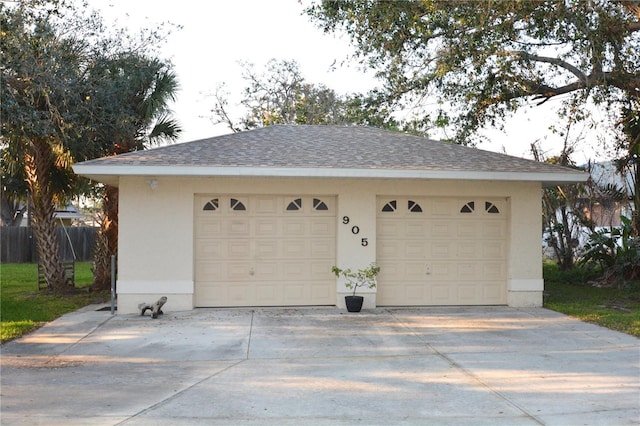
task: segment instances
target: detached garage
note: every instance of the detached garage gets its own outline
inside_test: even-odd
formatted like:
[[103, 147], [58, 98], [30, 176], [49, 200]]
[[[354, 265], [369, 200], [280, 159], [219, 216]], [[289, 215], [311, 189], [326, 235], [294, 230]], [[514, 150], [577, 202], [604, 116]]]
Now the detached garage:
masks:
[[120, 188], [118, 283], [118, 312], [135, 313], [139, 303], [167, 295], [172, 310], [187, 310], [196, 307], [342, 305], [349, 290], [331, 274], [331, 266], [363, 268], [375, 261], [381, 268], [377, 289], [362, 291], [366, 306], [491, 305], [540, 306], [542, 302], [541, 233], [541, 190], [543, 186], [586, 181], [586, 174], [571, 169], [394, 132], [359, 126], [290, 126], [280, 125], [84, 162], [73, 166], [77, 173]]

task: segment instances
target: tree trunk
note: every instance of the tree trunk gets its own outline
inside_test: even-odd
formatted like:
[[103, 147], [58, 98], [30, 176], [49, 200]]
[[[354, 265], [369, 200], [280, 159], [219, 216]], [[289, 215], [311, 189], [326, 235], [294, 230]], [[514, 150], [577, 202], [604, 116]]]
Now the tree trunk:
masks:
[[633, 206], [631, 222], [632, 222], [632, 232], [635, 237], [640, 237], [640, 165], [638, 160], [636, 160], [635, 164], [632, 165], [632, 182], [634, 187], [633, 190]]
[[25, 157], [25, 169], [30, 192], [29, 196], [31, 201], [30, 212], [32, 223], [36, 238], [39, 261], [44, 273], [48, 288], [56, 292], [63, 292], [69, 289], [65, 282], [65, 274], [60, 252], [60, 246], [57, 236], [54, 214], [55, 208], [50, 183], [53, 156], [51, 147], [46, 139], [38, 139], [31, 142], [32, 152]]
[[574, 265], [573, 246], [571, 227], [570, 225], [566, 208], [563, 206], [561, 210], [563, 230], [562, 235], [562, 263], [559, 265], [561, 270], [568, 270], [572, 269]]
[[110, 289], [111, 281], [111, 255], [117, 256], [118, 236], [118, 188], [111, 186], [105, 186], [105, 192], [103, 200], [103, 215], [101, 219], [100, 231], [96, 239], [96, 243], [94, 255], [94, 280], [92, 286], [92, 290], [99, 291]]

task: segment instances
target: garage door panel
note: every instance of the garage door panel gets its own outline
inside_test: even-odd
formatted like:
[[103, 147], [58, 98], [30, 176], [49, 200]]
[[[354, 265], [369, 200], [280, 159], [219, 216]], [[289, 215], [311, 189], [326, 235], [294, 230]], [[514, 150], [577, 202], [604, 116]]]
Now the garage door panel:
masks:
[[498, 262], [487, 262], [482, 265], [483, 269], [482, 273], [484, 277], [490, 280], [506, 280], [507, 276], [506, 270], [506, 266], [502, 263]]
[[231, 220], [227, 222], [227, 231], [226, 236], [235, 237], [250, 237], [250, 223], [248, 219], [240, 220], [235, 220]]
[[334, 264], [334, 258], [325, 261], [317, 260], [313, 260], [309, 262], [311, 276], [315, 279], [327, 280], [328, 279], [334, 279], [335, 277], [331, 270], [331, 269]]
[[481, 258], [489, 260], [494, 259], [505, 259], [507, 252], [507, 247], [505, 241], [485, 241], [482, 248], [482, 251], [479, 251]]
[[427, 238], [427, 228], [423, 222], [408, 221], [404, 227], [404, 231], [407, 238], [416, 239], [423, 239]]
[[405, 262], [403, 266], [404, 266], [404, 278], [407, 280], [416, 280], [421, 281], [425, 279], [426, 273], [426, 266], [424, 262]]
[[203, 195], [195, 197], [196, 221], [194, 228], [196, 259], [195, 273], [196, 289], [196, 306], [265, 306], [327, 304], [335, 305], [335, 278], [331, 272], [331, 266], [335, 264], [335, 245], [336, 223], [335, 197], [289, 196], [259, 196]]
[[414, 284], [410, 283], [407, 285], [405, 287], [404, 295], [407, 300], [424, 300], [429, 298], [427, 294], [428, 289], [423, 283], [419, 282]]
[[223, 235], [222, 223], [218, 220], [209, 218], [201, 218], [196, 222], [195, 233], [196, 238], [203, 238], [203, 236], [208, 236], [209, 238], [213, 238], [213, 236], [218, 236]]
[[282, 262], [283, 272], [285, 275], [294, 276], [300, 277], [300, 279], [304, 279], [308, 278], [310, 274], [309, 267], [306, 263], [298, 262], [290, 262], [284, 261], [286, 262]]
[[257, 215], [277, 215], [282, 208], [281, 203], [278, 197], [270, 196], [253, 196], [250, 204], [251, 208], [251, 213]]
[[222, 264], [218, 262], [197, 261], [195, 269], [196, 269], [196, 274], [200, 276], [207, 276], [210, 280], [219, 281], [227, 277], [227, 273], [226, 268], [226, 264]]
[[430, 248], [428, 258], [433, 259], [449, 259], [453, 256], [454, 250], [453, 243], [449, 241], [436, 241], [429, 244]]
[[484, 296], [485, 300], [493, 301], [493, 303], [500, 303], [502, 298], [502, 294], [506, 291], [505, 285], [501, 282], [495, 282], [493, 283], [489, 283], [483, 286]]
[[426, 225], [429, 226], [430, 238], [443, 239], [450, 238], [453, 234], [452, 229], [452, 225], [450, 222], [440, 221], [436, 221], [430, 222], [426, 222]]
[[506, 224], [502, 221], [491, 221], [482, 223], [481, 233], [481, 237], [488, 239], [506, 239], [507, 229]]
[[[255, 297], [251, 297], [252, 300], [256, 298], [262, 301], [264, 305], [269, 305], [274, 306], [279, 304], [281, 297], [282, 289], [280, 284], [274, 283], [266, 283], [262, 282], [255, 285]], [[251, 303], [248, 299], [246, 303]]]
[[462, 260], [475, 259], [483, 256], [482, 252], [479, 251], [479, 244], [474, 241], [461, 241], [456, 244], [456, 254], [457, 258]]
[[421, 241], [406, 241], [404, 245], [404, 258], [409, 259], [424, 259], [426, 250], [425, 247], [425, 242]]
[[256, 240], [251, 242], [253, 249], [249, 251], [244, 254], [245, 258], [250, 255], [253, 259], [258, 260], [265, 260], [279, 258], [281, 255], [281, 244], [279, 241], [271, 240]]
[[480, 275], [478, 273], [479, 265], [475, 263], [461, 263], [457, 265], [457, 273], [455, 278], [459, 281], [470, 280], [477, 280]]
[[457, 299], [463, 304], [472, 304], [481, 298], [482, 294], [479, 294], [479, 288], [475, 285], [459, 285], [457, 288]]
[[271, 281], [277, 281], [281, 275], [280, 268], [280, 264], [277, 262], [273, 262], [257, 261], [251, 263], [256, 266], [253, 266], [250, 268], [249, 275], [251, 276], [250, 280]]
[[196, 251], [200, 252], [204, 256], [208, 258], [217, 258], [224, 255], [227, 249], [226, 247], [226, 243], [218, 239], [196, 239]]
[[282, 220], [284, 229], [284, 236], [288, 236], [293, 237], [295, 236], [300, 237], [304, 237], [308, 234], [306, 233], [307, 225], [306, 220], [299, 218], [287, 218], [286, 220]]
[[242, 281], [248, 278], [251, 272], [254, 268], [251, 262], [228, 262], [226, 268], [226, 273], [224, 278], [228, 280], [238, 281]]
[[438, 305], [447, 305], [456, 303], [455, 300], [456, 300], [452, 295], [455, 289], [449, 284], [440, 283], [435, 285], [431, 286], [431, 304]]
[[451, 201], [444, 199], [430, 199], [425, 203], [428, 207], [428, 211], [435, 216], [447, 216], [451, 214]]
[[395, 259], [402, 258], [402, 254], [400, 251], [400, 242], [396, 241], [389, 241], [383, 245], [379, 245], [379, 253], [378, 259]]
[[404, 293], [405, 291], [405, 285], [395, 284], [391, 282], [383, 288], [379, 286], [377, 292], [377, 298], [381, 298], [388, 301], [387, 304], [400, 305], [407, 305], [406, 301], [407, 299]]
[[333, 291], [327, 287], [324, 281], [318, 282], [311, 282], [309, 286], [311, 294], [311, 302], [314, 304], [327, 304], [327, 300], [331, 300], [334, 296]]
[[451, 279], [453, 274], [455, 263], [437, 262], [430, 262], [427, 266], [429, 272], [428, 277], [429, 279], [438, 280], [444, 280]]
[[277, 237], [281, 233], [279, 227], [280, 225], [276, 219], [270, 218], [261, 218], [255, 220], [255, 229], [254, 236], [258, 238], [272, 237]]
[[244, 240], [235, 239], [231, 240], [221, 240], [221, 252], [224, 253], [224, 257], [231, 260], [240, 259], [244, 259], [251, 250], [251, 242], [248, 240]]
[[199, 300], [204, 304], [206, 303], [207, 306], [221, 306], [215, 302], [217, 301], [224, 300], [229, 300], [228, 293], [228, 286], [212, 282], [200, 282], [198, 287], [195, 291], [195, 297]]
[[[449, 305], [506, 304], [506, 294], [508, 239], [507, 205], [505, 200], [484, 199], [477, 197], [460, 198], [394, 197], [378, 197], [377, 262], [382, 269], [378, 280], [377, 301], [378, 305]], [[381, 212], [383, 206], [397, 206], [393, 211]], [[410, 207], [417, 204], [421, 207], [412, 211]]]
[[314, 240], [310, 242], [310, 251], [312, 258], [335, 259], [335, 244], [334, 240]]
[[477, 228], [482, 225], [474, 221], [473, 222], [461, 222], [456, 224], [456, 232], [455, 236], [459, 239], [464, 239], [468, 240], [472, 239], [476, 239], [479, 233]]
[[[383, 281], [391, 285], [397, 281], [403, 281], [406, 270], [403, 263], [399, 262], [387, 261], [380, 261], [377, 265], [381, 267], [378, 277], [378, 281]], [[378, 287], [378, 294], [380, 291], [380, 287]]]
[[254, 286], [248, 284], [243, 282], [235, 282], [228, 286], [228, 301], [234, 305], [232, 306], [237, 306], [250, 305], [251, 301], [255, 299], [255, 290]]
[[302, 259], [308, 256], [311, 244], [307, 239], [294, 240], [290, 239], [286, 239], [282, 241], [283, 251], [283, 255], [288, 258], [297, 258]]
[[334, 237], [336, 232], [335, 223], [335, 219], [327, 218], [313, 218], [310, 223], [310, 237]]
[[378, 222], [378, 237], [392, 237], [398, 235], [400, 232], [401, 223], [390, 222], [388, 219], [382, 218], [381, 217]]

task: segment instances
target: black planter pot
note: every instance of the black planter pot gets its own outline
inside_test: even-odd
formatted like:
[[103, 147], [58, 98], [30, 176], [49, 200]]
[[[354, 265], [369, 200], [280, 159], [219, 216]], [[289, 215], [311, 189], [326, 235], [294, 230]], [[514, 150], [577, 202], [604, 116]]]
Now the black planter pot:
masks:
[[363, 304], [364, 297], [362, 296], [345, 296], [345, 301], [348, 312], [360, 312]]

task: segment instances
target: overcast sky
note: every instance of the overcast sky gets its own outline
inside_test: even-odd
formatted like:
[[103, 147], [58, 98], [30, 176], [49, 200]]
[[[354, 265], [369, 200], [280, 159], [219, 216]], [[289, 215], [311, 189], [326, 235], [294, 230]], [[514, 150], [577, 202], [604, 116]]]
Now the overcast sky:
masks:
[[[229, 129], [222, 125], [214, 126], [206, 117], [214, 102], [207, 94], [212, 93], [219, 84], [225, 83], [237, 102], [245, 85], [240, 76], [242, 70], [237, 61], [247, 61], [255, 64], [258, 70], [262, 70], [269, 59], [296, 60], [305, 79], [312, 83], [323, 84], [339, 93], [365, 91], [374, 87], [375, 81], [371, 72], [365, 73], [356, 66], [338, 66], [335, 71], [331, 71], [332, 64], [342, 64], [352, 50], [347, 38], [325, 34], [301, 13], [310, 0], [230, 0], [226, 1], [172, 0], [91, 0], [89, 4], [99, 9], [108, 21], [117, 19], [118, 25], [130, 27], [133, 32], [138, 27], [148, 27], [166, 21], [184, 27], [171, 35], [164, 51], [166, 57], [173, 61], [181, 88], [173, 111], [183, 128], [182, 142], [229, 133]], [[544, 147], [552, 152], [559, 142], [546, 129], [553, 120], [551, 108], [537, 108], [520, 114], [508, 122], [506, 135], [498, 132], [489, 132], [492, 143], [480, 144], [479, 148], [530, 158], [529, 145], [537, 139], [542, 139]], [[575, 159], [580, 162], [593, 155], [589, 150]]]

